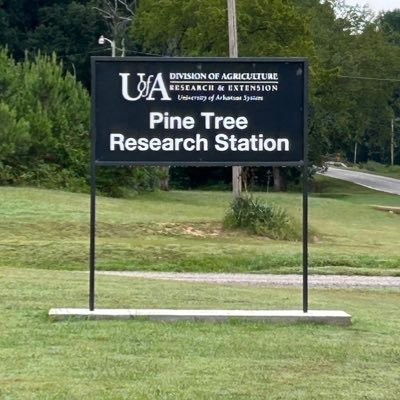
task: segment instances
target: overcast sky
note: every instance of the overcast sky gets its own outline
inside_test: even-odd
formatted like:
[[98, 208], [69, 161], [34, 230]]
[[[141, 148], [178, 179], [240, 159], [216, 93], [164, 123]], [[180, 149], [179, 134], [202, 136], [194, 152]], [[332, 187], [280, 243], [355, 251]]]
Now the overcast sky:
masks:
[[400, 0], [346, 0], [346, 4], [353, 5], [357, 4], [362, 5], [368, 4], [372, 10], [376, 12], [383, 11], [392, 10], [396, 8], [400, 9]]

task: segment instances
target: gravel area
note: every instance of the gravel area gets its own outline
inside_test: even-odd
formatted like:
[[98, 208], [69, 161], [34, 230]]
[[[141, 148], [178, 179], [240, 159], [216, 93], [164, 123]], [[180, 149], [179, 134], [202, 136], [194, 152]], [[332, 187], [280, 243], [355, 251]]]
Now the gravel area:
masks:
[[[263, 286], [302, 286], [302, 275], [283, 275], [261, 274], [225, 273], [186, 273], [164, 272], [141, 272], [97, 271], [96, 274], [101, 275], [106, 275], [163, 280], [212, 283], [219, 284], [233, 284]], [[400, 288], [400, 277], [378, 276], [354, 276], [332, 275], [309, 275], [309, 287], [328, 288]]]

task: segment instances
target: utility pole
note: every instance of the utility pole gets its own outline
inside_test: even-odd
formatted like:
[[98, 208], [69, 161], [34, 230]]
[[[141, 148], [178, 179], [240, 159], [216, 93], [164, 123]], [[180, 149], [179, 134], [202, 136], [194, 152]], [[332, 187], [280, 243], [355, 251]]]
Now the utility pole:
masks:
[[356, 140], [354, 150], [354, 159], [353, 164], [355, 165], [357, 162], [357, 152], [358, 144]]
[[[236, 0], [227, 0], [228, 16], [228, 22], [229, 44], [229, 58], [238, 58], [238, 46], [237, 33], [236, 10]], [[242, 166], [232, 166], [232, 181], [233, 197], [237, 198], [241, 196], [242, 188]]]
[[394, 118], [392, 118], [391, 121], [391, 143], [390, 147], [391, 155], [391, 166], [395, 165], [394, 164]]
[[237, 33], [236, 10], [236, 0], [227, 0], [228, 8], [228, 18], [229, 40], [229, 57], [233, 58], [237, 58], [238, 56], [238, 46]]

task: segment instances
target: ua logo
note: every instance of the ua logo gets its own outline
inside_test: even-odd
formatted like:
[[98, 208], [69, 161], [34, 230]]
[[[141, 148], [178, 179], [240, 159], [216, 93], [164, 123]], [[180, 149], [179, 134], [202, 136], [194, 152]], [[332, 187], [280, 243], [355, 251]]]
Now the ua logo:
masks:
[[165, 84], [162, 77], [162, 73], [158, 73], [154, 78], [154, 75], [150, 75], [145, 79], [146, 73], [137, 73], [139, 80], [137, 84], [136, 89], [137, 93], [135, 97], [132, 97], [129, 92], [129, 85], [130, 73], [119, 73], [119, 76], [121, 76], [122, 82], [122, 95], [126, 100], [131, 101], [136, 101], [142, 98], [153, 101], [155, 100], [154, 96], [155, 92], [159, 92], [161, 96], [161, 100], [165, 101], [166, 100], [170, 101], [171, 99], [168, 94]]

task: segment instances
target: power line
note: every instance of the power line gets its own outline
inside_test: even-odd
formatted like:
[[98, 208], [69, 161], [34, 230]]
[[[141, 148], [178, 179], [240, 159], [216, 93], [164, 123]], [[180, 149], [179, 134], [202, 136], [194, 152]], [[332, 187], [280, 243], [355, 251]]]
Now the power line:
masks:
[[137, 54], [150, 56], [165, 57], [164, 55], [160, 54], [144, 52], [132, 50], [126, 50], [127, 53]]
[[[67, 58], [73, 56], [78, 56], [91, 54], [100, 53], [105, 53], [111, 50], [111, 48], [109, 47], [105, 47], [100, 49], [88, 51], [83, 53], [60, 54], [56, 54], [58, 58]], [[165, 57], [161, 54], [151, 53], [132, 50], [126, 50], [127, 53], [142, 55], [150, 56]]]
[[339, 78], [351, 79], [368, 80], [380, 81], [393, 82], [400, 82], [400, 79], [388, 78], [378, 78], [370, 77], [358, 76], [354, 76], [338, 75]]

